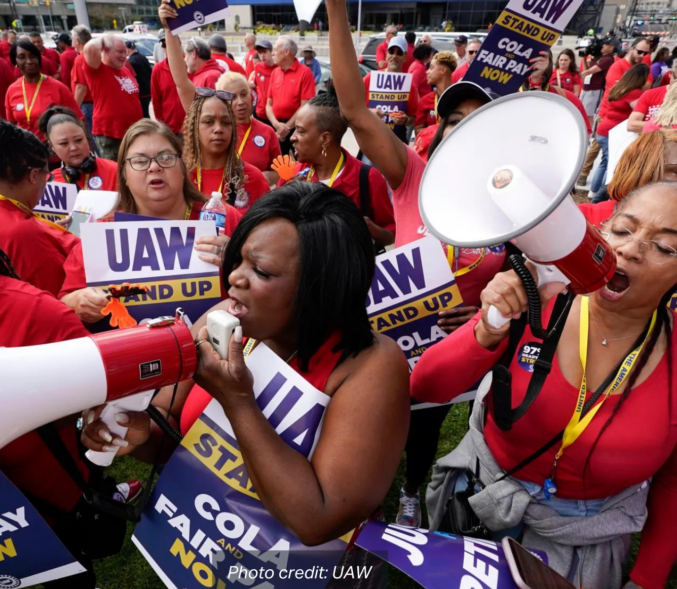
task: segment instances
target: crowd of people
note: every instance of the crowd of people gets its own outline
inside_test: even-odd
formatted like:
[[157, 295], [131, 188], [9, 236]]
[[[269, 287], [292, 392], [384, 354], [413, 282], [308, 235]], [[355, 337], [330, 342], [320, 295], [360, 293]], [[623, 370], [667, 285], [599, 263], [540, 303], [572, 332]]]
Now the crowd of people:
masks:
[[[407, 464], [395, 523], [404, 527], [423, 527], [421, 499], [451, 402], [502, 361], [511, 373], [514, 407], [526, 396], [530, 377], [514, 350], [541, 340], [529, 328], [513, 343], [509, 325], [496, 329], [486, 317], [490, 306], [515, 319], [527, 311], [526, 289], [508, 263], [508, 245], [458, 249], [442, 244], [464, 304], [438, 313], [437, 326], [446, 335], [423, 354], [411, 373], [396, 342], [371, 330], [365, 306], [379, 252], [413, 243], [429, 234], [419, 210], [419, 189], [429, 159], [462, 120], [496, 100], [496, 94], [463, 79], [482, 47], [482, 38], [457, 35], [454, 51], [437, 51], [431, 37], [389, 27], [375, 54], [379, 71], [412, 74], [407, 109], [388, 115], [369, 104], [371, 73], [363, 78], [353, 51], [345, 0], [326, 0], [332, 76], [326, 92], [316, 93], [321, 73], [314, 49], [283, 35], [272, 42], [247, 33], [242, 64], [233, 59], [223, 36], [181, 38], [172, 34], [167, 23], [178, 15], [170, 0], [162, 0], [157, 14], [163, 27], [153, 68], [132, 43], [110, 33], [95, 37], [82, 24], [56, 38], [58, 51], [45, 48], [41, 35], [4, 32], [0, 38], [0, 180], [0, 346], [17, 347], [74, 339], [105, 328], [101, 311], [109, 303], [105, 291], [87, 285], [82, 241], [63, 227], [34, 214], [48, 181], [119, 193], [116, 211], [166, 220], [196, 220], [212, 193], [221, 193], [226, 207], [225, 233], [197, 240], [199, 257], [220, 269], [224, 299], [218, 306], [240, 319], [225, 363], [206, 344], [205, 318], [193, 318], [199, 365], [194, 379], [160, 391], [152, 404], [185, 434], [213, 398], [220, 403], [232, 424], [248, 473], [264, 506], [306, 545], [317, 545], [342, 536], [373, 516], [393, 483], [403, 453]], [[448, 473], [461, 459], [483, 465], [477, 481], [487, 492], [475, 512], [494, 541], [508, 535], [548, 554], [550, 565], [577, 586], [589, 589], [660, 589], [677, 558], [677, 405], [672, 401], [674, 316], [668, 305], [677, 284], [677, 61], [654, 40], [640, 37], [625, 50], [609, 37], [580, 62], [571, 50], [535, 55], [520, 92], [549, 92], [567, 99], [578, 111], [591, 141], [579, 185], [595, 170], [583, 213], [608, 242], [619, 266], [610, 286], [574, 299], [541, 394], [523, 419], [507, 431], [497, 425], [491, 401], [475, 402], [462, 445], [437, 464], [428, 491], [428, 525], [435, 530], [445, 516]], [[88, 572], [47, 586], [92, 589], [97, 585], [91, 562], [102, 554], [97, 541], [76, 526], [88, 504], [83, 487], [110, 488], [110, 478], [85, 460], [83, 450], [112, 451], [148, 462], [157, 461], [165, 434], [143, 411], [124, 414], [127, 436], [120, 439], [100, 420], [101, 406], [86, 412], [79, 427], [73, 417], [25, 435], [0, 449], [0, 469], [33, 503]], [[243, 361], [243, 337], [262, 342], [316, 388], [332, 398], [312, 460], [306, 460], [278, 437], [255, 403], [251, 377]], [[566, 446], [547, 442], [567, 427], [580, 387], [587, 399], [606, 390], [586, 427]], [[608, 178], [609, 136], [620, 125], [637, 134]], [[643, 532], [636, 564], [625, 578], [630, 533]], [[544, 322], [552, 315], [561, 285], [542, 288]], [[631, 342], [636, 352], [631, 370], [609, 389]], [[64, 468], [52, 444], [63, 445], [79, 476]], [[360, 149], [357, 158], [343, 146], [349, 128]], [[555, 476], [555, 497], [544, 485]]]

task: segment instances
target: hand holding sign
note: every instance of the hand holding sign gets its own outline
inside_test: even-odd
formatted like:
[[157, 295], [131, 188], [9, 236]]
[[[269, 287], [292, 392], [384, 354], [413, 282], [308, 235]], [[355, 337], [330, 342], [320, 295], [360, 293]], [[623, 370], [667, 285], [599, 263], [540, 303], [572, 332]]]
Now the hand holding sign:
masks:
[[168, 21], [178, 18], [178, 13], [172, 4], [171, 0], [162, 0], [158, 12], [158, 16], [163, 27], [168, 28]]

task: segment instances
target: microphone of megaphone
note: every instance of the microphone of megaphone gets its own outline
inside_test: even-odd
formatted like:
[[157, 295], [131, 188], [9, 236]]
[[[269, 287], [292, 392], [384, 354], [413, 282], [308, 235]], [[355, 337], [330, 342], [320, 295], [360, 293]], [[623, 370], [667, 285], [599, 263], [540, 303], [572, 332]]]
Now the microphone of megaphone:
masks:
[[[155, 389], [191, 378], [197, 366], [197, 356], [192, 334], [182, 319], [163, 317], [135, 327], [57, 343], [16, 348], [0, 348], [0, 448], [22, 435], [43, 425], [101, 404], [115, 402], [121, 403], [136, 396], [137, 400], [132, 406], [147, 405]], [[109, 464], [116, 452], [88, 454], [88, 458], [100, 464]]]
[[[587, 148], [587, 133], [581, 113], [567, 100], [551, 93], [531, 92], [506, 96], [489, 103], [465, 118], [439, 146], [428, 163], [420, 186], [419, 203], [422, 219], [431, 233], [444, 242], [463, 248], [488, 247], [512, 241], [536, 265], [540, 285], [556, 281], [565, 282], [571, 292], [578, 294], [593, 292], [606, 284], [615, 272], [616, 258], [600, 234], [587, 221], [570, 196], [584, 159]], [[490, 322], [497, 328], [509, 321], [492, 308], [489, 313]]]

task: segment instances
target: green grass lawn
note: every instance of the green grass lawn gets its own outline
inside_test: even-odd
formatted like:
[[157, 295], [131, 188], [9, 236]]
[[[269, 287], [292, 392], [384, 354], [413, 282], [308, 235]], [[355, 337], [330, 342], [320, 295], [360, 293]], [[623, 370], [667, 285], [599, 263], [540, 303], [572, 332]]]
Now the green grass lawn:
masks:
[[[155, 574], [129, 539], [119, 555], [97, 562], [96, 566], [98, 585], [101, 589], [163, 589], [164, 585]], [[467, 430], [468, 410], [468, 403], [461, 403], [453, 407], [444, 423], [437, 456], [444, 456], [456, 446]], [[116, 461], [110, 472], [118, 481], [136, 479], [146, 480], [150, 467], [142, 464], [131, 458], [124, 458]], [[398, 508], [399, 491], [404, 479], [404, 459], [400, 465], [396, 478], [383, 504], [387, 521], [394, 521]], [[393, 589], [414, 589], [420, 586], [392, 567], [390, 568], [388, 586]], [[631, 560], [634, 561], [639, 538], [634, 538]], [[677, 581], [673, 581], [667, 585], [672, 589], [677, 589]], [[130, 523], [127, 535], [131, 538], [132, 528]], [[423, 506], [424, 512], [423, 526], [426, 526], [425, 506]]]

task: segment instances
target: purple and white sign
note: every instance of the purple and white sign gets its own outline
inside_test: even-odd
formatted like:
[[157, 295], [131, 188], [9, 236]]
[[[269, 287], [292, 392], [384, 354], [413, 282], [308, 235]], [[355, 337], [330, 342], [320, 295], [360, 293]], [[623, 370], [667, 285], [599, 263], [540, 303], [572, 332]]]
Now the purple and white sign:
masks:
[[172, 0], [172, 4], [178, 13], [178, 17], [174, 19], [169, 20], [170, 29], [175, 36], [181, 33], [196, 29], [214, 22], [225, 19], [229, 12], [227, 0]]
[[539, 51], [548, 51], [562, 33], [581, 4], [583, 0], [510, 0], [483, 43], [479, 52], [462, 80], [473, 82], [502, 96], [518, 91], [530, 68], [530, 60], [539, 56]]

